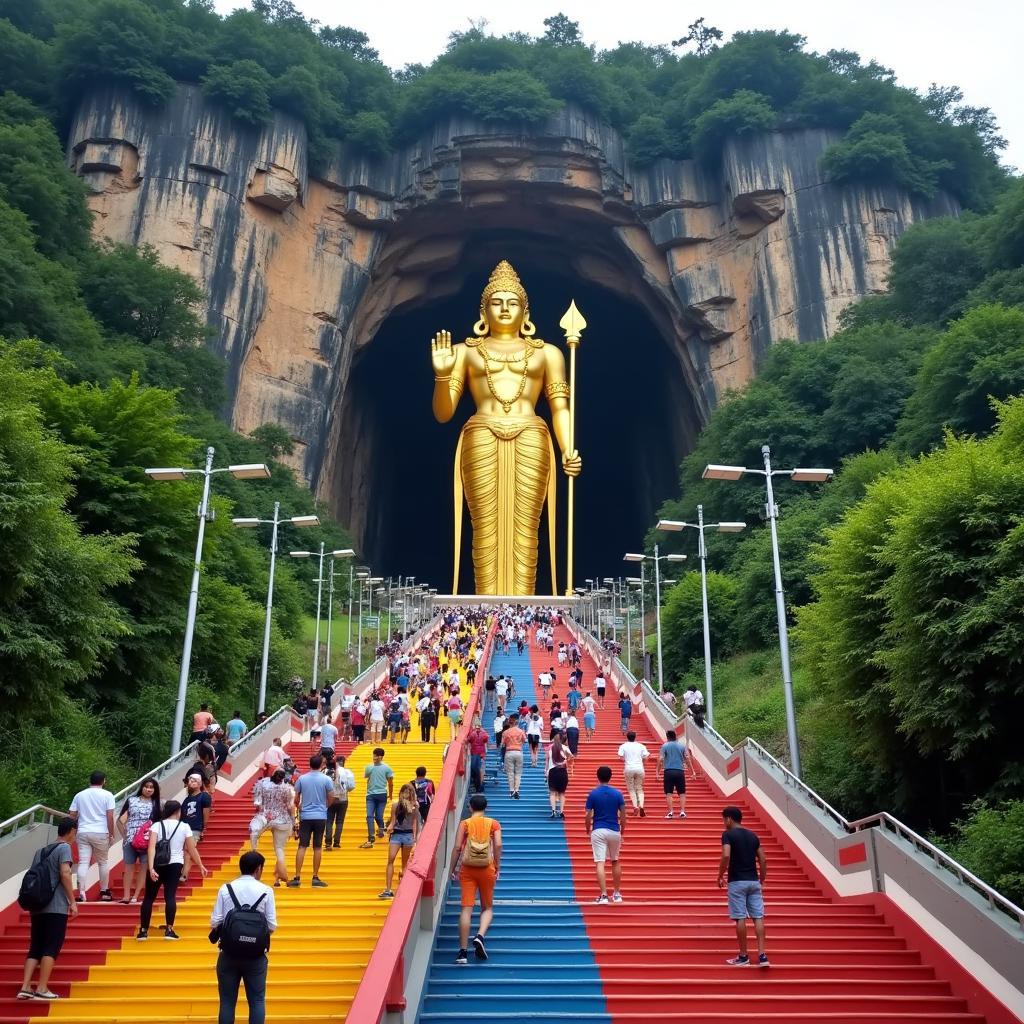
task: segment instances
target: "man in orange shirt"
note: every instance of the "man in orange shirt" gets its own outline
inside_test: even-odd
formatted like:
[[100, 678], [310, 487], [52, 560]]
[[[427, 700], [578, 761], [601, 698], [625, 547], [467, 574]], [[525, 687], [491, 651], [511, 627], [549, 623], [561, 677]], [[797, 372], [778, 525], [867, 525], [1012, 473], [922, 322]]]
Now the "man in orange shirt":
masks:
[[455, 962], [458, 966], [468, 964], [469, 934], [476, 897], [479, 892], [481, 910], [478, 930], [473, 940], [476, 958], [481, 961], [488, 959], [484, 939], [493, 918], [493, 899], [495, 885], [499, 877], [502, 848], [501, 829], [499, 822], [484, 815], [487, 805], [486, 795], [477, 793], [470, 798], [471, 816], [460, 823], [455, 848], [452, 877], [461, 883], [461, 910], [459, 922], [460, 947]]
[[508, 719], [512, 724], [503, 730], [501, 742], [504, 753], [505, 763], [510, 795], [513, 799], [520, 799], [519, 791], [523, 770], [523, 745], [526, 741], [526, 734], [518, 725], [518, 720], [513, 716]]
[[208, 726], [214, 721], [214, 716], [210, 711], [207, 703], [202, 703], [199, 710], [194, 714], [193, 725], [193, 732], [191, 736], [190, 742], [198, 741], [202, 742], [206, 739]]

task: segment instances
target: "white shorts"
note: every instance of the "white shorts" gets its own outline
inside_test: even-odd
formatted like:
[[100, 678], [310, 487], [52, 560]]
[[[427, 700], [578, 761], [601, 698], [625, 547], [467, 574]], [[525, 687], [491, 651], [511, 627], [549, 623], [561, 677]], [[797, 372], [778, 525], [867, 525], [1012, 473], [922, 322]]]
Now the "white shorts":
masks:
[[616, 862], [619, 858], [622, 837], [620, 831], [602, 828], [591, 830], [591, 842], [595, 863], [602, 863], [607, 860]]

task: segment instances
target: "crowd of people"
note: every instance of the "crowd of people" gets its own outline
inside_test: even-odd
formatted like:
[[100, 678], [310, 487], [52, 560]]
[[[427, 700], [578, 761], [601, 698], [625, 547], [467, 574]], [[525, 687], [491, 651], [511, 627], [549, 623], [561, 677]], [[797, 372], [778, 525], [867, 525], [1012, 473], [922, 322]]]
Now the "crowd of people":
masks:
[[[308, 771], [300, 773], [277, 736], [263, 753], [253, 796], [250, 851], [240, 857], [238, 878], [220, 888], [211, 918], [211, 939], [221, 944], [217, 967], [222, 1021], [233, 1021], [239, 986], [245, 984], [253, 1024], [264, 1018], [268, 939], [277, 925], [273, 888], [301, 886], [309, 846], [313, 846], [311, 886], [327, 887], [319, 875], [323, 851], [340, 847], [350, 797], [359, 785], [340, 750], [342, 743], [375, 743], [364, 772], [367, 850], [383, 839], [389, 844], [381, 899], [394, 897], [396, 869], [404, 870], [433, 804], [436, 786], [423, 765], [396, 788], [395, 773], [387, 763], [387, 746], [409, 742], [413, 707], [418, 712], [421, 743], [435, 743], [441, 719], [447, 719], [450, 740], [458, 733], [478, 669], [475, 658], [489, 629], [489, 612], [481, 608], [448, 611], [437, 635], [413, 652], [389, 644], [383, 649], [391, 661], [386, 678], [367, 694], [356, 694], [346, 682], [297, 693], [293, 710], [314, 743]], [[250, 731], [238, 710], [222, 728], [204, 703], [192, 720], [197, 759], [185, 774], [183, 798], [162, 800], [158, 778], [146, 778], [118, 809], [101, 771], [73, 799], [68, 817], [58, 824], [56, 841], [38, 850], [24, 879], [22, 904], [31, 914], [30, 944], [19, 999], [54, 1000], [48, 981], [65, 938], [68, 919], [78, 913], [92, 861], [98, 865], [100, 902], [113, 902], [108, 854], [119, 835], [122, 845], [122, 904], [139, 906], [138, 942], [148, 940], [156, 898], [164, 893], [164, 939], [176, 940], [177, 890], [193, 871], [208, 876], [200, 848], [213, 808], [218, 776], [233, 745]], [[558, 611], [506, 607], [497, 614], [496, 643], [523, 652], [530, 640], [552, 659], [538, 675], [541, 702], [517, 701], [513, 677], [489, 675], [481, 689], [485, 708], [494, 711], [494, 742], [511, 797], [519, 800], [526, 755], [545, 772], [552, 819], [561, 819], [580, 744], [596, 737], [598, 709], [605, 708], [608, 672], [598, 669], [591, 687], [586, 687], [581, 650], [575, 641], [554, 643]], [[486, 754], [493, 741], [476, 716], [467, 735], [471, 785], [470, 816], [460, 824], [452, 869], [463, 891], [458, 964], [467, 964], [470, 945], [479, 961], [487, 958], [485, 937], [493, 916], [493, 896], [503, 850], [500, 823], [486, 816]], [[725, 809], [719, 884], [728, 886], [730, 914], [736, 922], [740, 953], [730, 963], [748, 965], [746, 919], [754, 919], [760, 965], [767, 965], [761, 892], [766, 863], [755, 835], [742, 827], [739, 808]], [[599, 888], [598, 903], [622, 902], [620, 847], [628, 816], [626, 798], [611, 784], [613, 767], [602, 764], [585, 806]], [[644, 784], [650, 752], [631, 727], [633, 704], [628, 692], [616, 695], [623, 740], [617, 751], [633, 816], [646, 817]], [[655, 760], [670, 818], [685, 818], [686, 772], [697, 773], [685, 744], [670, 731]], [[265, 860], [255, 847], [268, 830], [274, 842], [273, 885], [262, 883]], [[696, 718], [704, 701], [688, 691], [686, 706]], [[474, 940], [468, 941], [476, 901], [482, 910]], [[286, 845], [297, 839], [293, 872], [288, 870]], [[72, 883], [73, 845], [77, 850], [77, 891]], [[611, 863], [610, 894], [605, 864]]]

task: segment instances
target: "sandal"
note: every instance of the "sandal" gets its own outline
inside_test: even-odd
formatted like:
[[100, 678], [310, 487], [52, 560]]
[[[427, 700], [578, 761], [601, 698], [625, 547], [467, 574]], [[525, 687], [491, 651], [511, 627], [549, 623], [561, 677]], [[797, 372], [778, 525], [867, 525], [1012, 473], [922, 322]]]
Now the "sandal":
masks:
[[118, 901], [121, 905], [130, 905], [131, 900], [128, 898], [122, 898], [122, 899]]
[[16, 998], [19, 1000], [26, 1000], [34, 998], [34, 991], [27, 989], [20, 989], [17, 993]]

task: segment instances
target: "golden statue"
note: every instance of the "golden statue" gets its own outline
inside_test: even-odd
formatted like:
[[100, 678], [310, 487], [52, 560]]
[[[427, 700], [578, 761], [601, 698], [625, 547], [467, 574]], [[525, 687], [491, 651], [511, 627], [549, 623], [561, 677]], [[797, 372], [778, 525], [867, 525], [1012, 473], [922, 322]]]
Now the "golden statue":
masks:
[[527, 295], [513, 267], [502, 260], [492, 273], [481, 297], [479, 318], [473, 329], [475, 336], [453, 346], [450, 331], [438, 331], [431, 343], [435, 384], [432, 407], [436, 419], [443, 424], [452, 418], [467, 383], [477, 410], [461, 431], [455, 458], [455, 545], [453, 593], [458, 592], [463, 493], [469, 509], [473, 532], [472, 545], [476, 593], [491, 595], [528, 595], [536, 593], [539, 523], [547, 499], [553, 593], [557, 593], [555, 566], [555, 456], [547, 424], [535, 411], [542, 392], [547, 396], [564, 472], [572, 478], [581, 472], [581, 458], [571, 443], [569, 393], [564, 356], [559, 348], [534, 337]]

